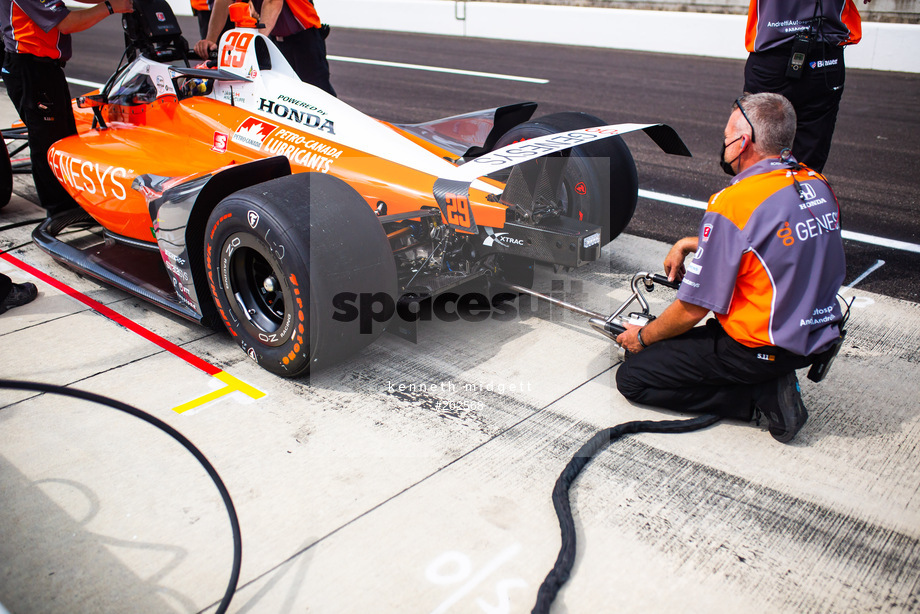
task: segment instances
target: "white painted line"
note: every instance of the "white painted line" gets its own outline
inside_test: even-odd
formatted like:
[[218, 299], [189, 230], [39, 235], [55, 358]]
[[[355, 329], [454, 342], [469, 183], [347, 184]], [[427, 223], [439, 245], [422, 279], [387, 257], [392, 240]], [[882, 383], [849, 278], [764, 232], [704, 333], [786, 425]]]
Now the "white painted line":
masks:
[[67, 77], [66, 82], [87, 87], [91, 87], [97, 89], [101, 89], [105, 84]]
[[844, 287], [844, 290], [851, 289], [864, 279], [870, 274], [884, 265], [886, 261], [878, 259], [875, 264], [868, 269], [848, 285]]
[[916, 244], [897, 240], [890, 239], [844, 230], [842, 233], [843, 238], [849, 240], [876, 245], [893, 249], [916, 253], [920, 253], [920, 244]]
[[[547, 84], [550, 80], [511, 75], [464, 70], [430, 66], [383, 61], [332, 55], [328, 55], [326, 59], [340, 62], [362, 64], [443, 73], [513, 81], [538, 84]], [[78, 85], [97, 88], [101, 88], [103, 84], [72, 78], [67, 78], [68, 82]]]
[[[842, 239], [858, 242], [865, 243], [897, 250], [920, 253], [920, 244], [912, 243], [850, 231], [842, 230]], [[639, 196], [643, 198], [705, 210], [708, 202], [694, 200], [687, 198], [652, 192], [645, 190], [639, 190]]]
[[681, 197], [658, 193], [640, 189], [638, 192], [639, 197], [657, 201], [666, 202], [703, 210], [707, 208], [708, 203], [704, 201], [693, 200], [688, 198]]
[[470, 76], [530, 83], [539, 84], [544, 84], [549, 83], [549, 80], [519, 76], [447, 68], [413, 64], [401, 63], [331, 55], [328, 55], [326, 59], [335, 61], [389, 67]]

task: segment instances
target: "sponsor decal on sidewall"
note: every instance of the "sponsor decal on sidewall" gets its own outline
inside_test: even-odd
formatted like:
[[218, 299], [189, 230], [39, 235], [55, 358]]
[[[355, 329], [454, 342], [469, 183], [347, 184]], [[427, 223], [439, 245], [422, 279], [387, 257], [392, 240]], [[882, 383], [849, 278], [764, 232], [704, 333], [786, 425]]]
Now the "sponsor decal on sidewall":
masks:
[[294, 164], [324, 173], [328, 173], [335, 160], [343, 154], [342, 150], [298, 133], [278, 126], [255, 117], [249, 116], [237, 129], [232, 138], [233, 141], [249, 148], [264, 152], [268, 154], [285, 156]]
[[[274, 115], [279, 118], [287, 120], [307, 127], [319, 131], [323, 131], [335, 136], [334, 122], [330, 119], [322, 117], [318, 114], [296, 108], [294, 102], [290, 105], [275, 101], [260, 98], [259, 110]], [[296, 103], [303, 104], [298, 101]]]
[[127, 189], [130, 185], [133, 178], [134, 170], [121, 167], [106, 166], [99, 163], [73, 157], [52, 147], [49, 151], [49, 162], [53, 173], [60, 182], [80, 192], [123, 200], [127, 198]]
[[214, 132], [213, 141], [212, 151], [220, 153], [226, 153], [227, 149], [228, 141], [228, 135], [224, 133], [220, 132]]

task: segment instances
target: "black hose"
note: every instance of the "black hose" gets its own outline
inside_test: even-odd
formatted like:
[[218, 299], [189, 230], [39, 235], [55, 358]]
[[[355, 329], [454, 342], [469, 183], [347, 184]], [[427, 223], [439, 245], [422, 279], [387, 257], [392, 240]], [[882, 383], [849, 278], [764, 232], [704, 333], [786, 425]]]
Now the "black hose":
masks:
[[237, 586], [241, 569], [242, 545], [240, 526], [230, 495], [216, 471], [200, 450], [183, 435], [168, 424], [149, 414], [128, 404], [90, 392], [53, 385], [41, 383], [0, 379], [0, 388], [23, 390], [63, 395], [105, 405], [138, 418], [162, 430], [185, 447], [199, 462], [205, 469], [220, 493], [229, 516], [233, 537], [233, 563], [230, 580], [224, 595], [219, 604], [216, 614], [223, 614], [228, 608]]
[[555, 564], [539, 588], [536, 603], [531, 614], [547, 614], [560, 589], [570, 577], [576, 554], [576, 533], [568, 495], [570, 487], [581, 471], [592, 459], [595, 454], [608, 444], [624, 435], [642, 432], [681, 433], [697, 430], [710, 426], [720, 420], [719, 416], [708, 414], [685, 420], [655, 421], [632, 421], [601, 430], [579, 449], [558, 478], [553, 491], [552, 500], [560, 525], [562, 544]]
[[38, 218], [40, 219], [27, 220], [9, 224], [4, 226], [0, 227], [0, 232], [2, 232], [13, 229], [19, 227], [31, 225], [36, 225], [40, 223], [45, 221], [46, 218]]

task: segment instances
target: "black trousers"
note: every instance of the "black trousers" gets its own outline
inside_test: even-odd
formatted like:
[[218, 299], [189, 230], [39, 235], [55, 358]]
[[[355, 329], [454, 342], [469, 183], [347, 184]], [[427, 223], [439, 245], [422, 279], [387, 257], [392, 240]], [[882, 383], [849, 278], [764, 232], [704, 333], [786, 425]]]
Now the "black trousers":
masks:
[[196, 18], [198, 23], [200, 39], [206, 39], [209, 27], [209, 22], [212, 10], [203, 10], [193, 9], [193, 14]]
[[53, 175], [47, 159], [47, 154], [51, 145], [61, 139], [77, 133], [69, 89], [62, 67], [59, 63], [27, 54], [6, 53], [2, 75], [10, 98], [27, 128], [34, 182], [41, 206], [47, 210], [49, 216], [60, 211], [77, 207], [76, 203]]
[[744, 91], [752, 93], [769, 92], [783, 94], [792, 104], [797, 114], [797, 128], [792, 154], [799, 160], [821, 173], [828, 157], [845, 80], [845, 70], [842, 46], [816, 45], [810, 50], [802, 68], [803, 74], [799, 79], [787, 78], [786, 73], [792, 51], [791, 44], [762, 52], [750, 54], [745, 67], [745, 78]]
[[309, 83], [335, 96], [337, 95], [331, 84], [329, 66], [326, 56], [326, 46], [324, 37], [318, 28], [309, 28], [299, 33], [281, 38], [272, 37], [277, 46], [302, 81]]
[[11, 278], [4, 274], [0, 274], [0, 301], [5, 300], [8, 295], [12, 289], [13, 283]]
[[727, 335], [717, 320], [711, 319], [703, 326], [696, 327], [680, 336], [655, 343], [638, 353], [628, 355], [626, 361], [617, 368], [616, 379], [618, 389], [628, 400], [645, 405], [693, 413], [713, 413], [727, 418], [750, 420], [753, 415], [754, 385], [775, 380], [785, 374], [808, 365], [812, 360], [772, 346], [760, 348], [750, 348], [739, 343]]

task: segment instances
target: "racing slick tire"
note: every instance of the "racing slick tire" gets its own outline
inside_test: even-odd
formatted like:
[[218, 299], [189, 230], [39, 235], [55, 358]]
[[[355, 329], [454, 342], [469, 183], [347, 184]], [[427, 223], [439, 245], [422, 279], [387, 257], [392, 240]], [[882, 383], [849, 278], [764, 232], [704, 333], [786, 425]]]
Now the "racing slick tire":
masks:
[[395, 263], [386, 235], [367, 202], [352, 188], [337, 178], [319, 173], [305, 173], [287, 176], [232, 193], [218, 204], [209, 216], [205, 239], [205, 265], [211, 293], [227, 330], [250, 357], [269, 372], [286, 377], [296, 377], [343, 359], [371, 343], [385, 329], [383, 319], [366, 321], [356, 317], [345, 321], [335, 318], [334, 300], [342, 293], [379, 297], [386, 292], [395, 302], [397, 279]]
[[[621, 233], [627, 226], [635, 210], [638, 196], [638, 180], [636, 168], [632, 155], [620, 136], [573, 148], [564, 174], [562, 197], [569, 217], [602, 226], [602, 246], [606, 244]], [[604, 121], [594, 116], [578, 112], [562, 112], [541, 117], [518, 125], [507, 132], [497, 142], [495, 149], [511, 144], [554, 133], [606, 125]]]
[[6, 206], [11, 200], [13, 184], [13, 175], [11, 162], [8, 149], [4, 141], [0, 158], [0, 209]]

